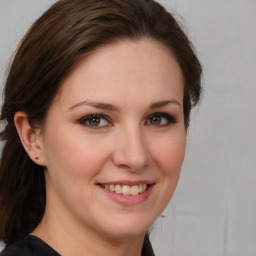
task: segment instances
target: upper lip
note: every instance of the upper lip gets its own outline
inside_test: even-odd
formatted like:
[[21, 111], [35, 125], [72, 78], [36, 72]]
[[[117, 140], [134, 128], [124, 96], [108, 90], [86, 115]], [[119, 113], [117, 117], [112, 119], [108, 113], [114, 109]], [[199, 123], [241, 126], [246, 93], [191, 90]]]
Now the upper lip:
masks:
[[155, 182], [147, 180], [129, 181], [131, 180], [120, 180], [118, 181], [102, 182], [101, 182], [97, 184], [112, 185], [124, 185], [133, 186], [137, 185], [144, 184], [150, 185], [155, 183]]

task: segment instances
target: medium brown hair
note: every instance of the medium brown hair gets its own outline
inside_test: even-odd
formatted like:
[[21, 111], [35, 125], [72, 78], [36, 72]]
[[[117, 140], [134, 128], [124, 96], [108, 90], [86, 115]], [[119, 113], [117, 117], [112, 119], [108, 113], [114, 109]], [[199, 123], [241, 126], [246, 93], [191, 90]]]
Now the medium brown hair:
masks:
[[44, 13], [31, 27], [20, 44], [9, 71], [4, 90], [4, 102], [1, 112], [1, 120], [7, 123], [1, 134], [1, 139], [5, 142], [2, 154], [0, 169], [0, 238], [7, 244], [27, 235], [38, 225], [44, 213], [46, 196], [45, 191], [44, 168], [34, 163], [27, 155], [21, 143], [14, 124], [14, 116], [17, 111], [22, 111], [26, 112], [31, 126], [39, 126], [43, 124], [49, 108], [63, 81], [79, 62], [91, 51], [102, 45], [114, 43], [120, 40], [139, 40], [145, 38], [156, 40], [162, 43], [171, 50], [180, 66], [184, 77], [184, 98], [183, 105], [184, 111], [185, 127], [188, 127], [191, 107], [198, 103], [201, 90], [201, 66], [190, 42], [173, 16], [154, 0], [60, 0]]

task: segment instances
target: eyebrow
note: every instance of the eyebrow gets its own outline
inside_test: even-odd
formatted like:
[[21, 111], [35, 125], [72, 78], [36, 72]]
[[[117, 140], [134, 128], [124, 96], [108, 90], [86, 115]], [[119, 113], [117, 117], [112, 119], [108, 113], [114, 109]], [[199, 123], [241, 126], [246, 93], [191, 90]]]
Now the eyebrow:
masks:
[[[101, 102], [97, 102], [89, 101], [85, 100], [87, 101], [83, 101], [74, 105], [69, 108], [69, 111], [77, 107], [84, 106], [82, 105], [86, 105], [99, 109], [114, 111], [119, 111], [119, 107], [115, 106], [111, 104]], [[166, 106], [170, 104], [175, 104], [181, 107], [181, 105], [177, 100], [173, 99], [171, 100], [161, 101], [155, 102], [150, 105], [149, 109], [153, 109], [162, 107]]]
[[181, 106], [181, 102], [180, 104], [177, 100], [173, 99], [171, 100], [161, 101], [153, 103], [150, 105], [150, 109], [153, 109], [162, 107], [166, 106], [170, 104], [175, 104], [179, 106], [180, 108]]
[[76, 104], [70, 107], [69, 110], [71, 110], [77, 107], [85, 105], [91, 106], [95, 108], [100, 109], [115, 111], [119, 111], [119, 108], [111, 104], [100, 102], [84, 101], [81, 102]]

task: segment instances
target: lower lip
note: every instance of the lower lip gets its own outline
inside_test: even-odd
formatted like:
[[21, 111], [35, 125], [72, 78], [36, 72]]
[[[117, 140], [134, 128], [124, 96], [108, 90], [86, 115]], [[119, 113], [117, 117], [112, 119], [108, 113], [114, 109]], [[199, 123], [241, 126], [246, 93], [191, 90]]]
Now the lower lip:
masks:
[[140, 204], [147, 200], [151, 193], [153, 188], [153, 184], [152, 184], [148, 186], [148, 187], [145, 191], [137, 195], [133, 196], [130, 195], [130, 196], [125, 195], [116, 193], [99, 186], [105, 194], [109, 197], [114, 201], [122, 205], [127, 206], [131, 206]]

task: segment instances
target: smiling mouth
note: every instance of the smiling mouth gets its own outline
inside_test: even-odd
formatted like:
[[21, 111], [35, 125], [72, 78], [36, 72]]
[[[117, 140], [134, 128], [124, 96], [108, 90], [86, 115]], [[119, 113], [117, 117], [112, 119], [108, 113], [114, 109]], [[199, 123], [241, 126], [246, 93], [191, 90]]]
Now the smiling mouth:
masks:
[[118, 185], [109, 184], [111, 185], [105, 184], [101, 184], [101, 186], [105, 189], [115, 193], [120, 194], [127, 196], [135, 196], [142, 193], [146, 191], [148, 187], [148, 184], [142, 184], [130, 186], [128, 185], [122, 185], [116, 184]]

